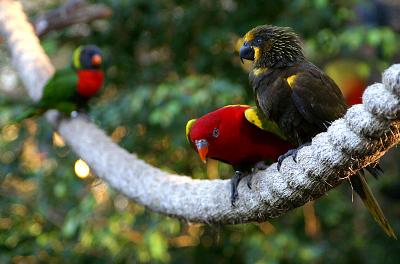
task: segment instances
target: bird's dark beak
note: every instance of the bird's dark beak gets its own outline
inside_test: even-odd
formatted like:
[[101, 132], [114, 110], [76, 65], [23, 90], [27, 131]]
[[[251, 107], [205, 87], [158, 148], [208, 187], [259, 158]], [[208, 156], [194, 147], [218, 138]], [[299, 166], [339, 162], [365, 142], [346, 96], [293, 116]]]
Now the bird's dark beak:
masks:
[[243, 59], [254, 61], [254, 51], [253, 47], [250, 46], [248, 42], [244, 42], [244, 43], [240, 49], [239, 53], [241, 61], [243, 64]]
[[196, 140], [195, 142], [197, 150], [198, 153], [201, 159], [205, 164], [207, 160], [208, 148], [208, 144], [207, 140], [203, 139], [199, 140]]
[[98, 54], [96, 54], [92, 56], [92, 63], [94, 66], [98, 66], [101, 65], [102, 61], [102, 56]]

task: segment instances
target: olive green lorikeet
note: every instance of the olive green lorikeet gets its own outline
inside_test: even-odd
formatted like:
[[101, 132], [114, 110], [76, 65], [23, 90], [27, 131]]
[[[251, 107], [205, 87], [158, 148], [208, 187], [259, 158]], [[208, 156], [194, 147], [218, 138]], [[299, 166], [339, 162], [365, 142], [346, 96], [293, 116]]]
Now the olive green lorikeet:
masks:
[[[268, 118], [275, 121], [284, 134], [293, 145], [300, 147], [310, 144], [311, 140], [316, 134], [326, 131], [331, 122], [344, 116], [348, 107], [340, 90], [334, 81], [316, 66], [307, 60], [303, 53], [299, 37], [290, 28], [267, 25], [263, 25], [251, 29], [244, 37], [244, 42], [240, 50], [240, 58], [253, 61], [253, 66], [249, 78], [259, 110]], [[394, 232], [385, 218], [381, 209], [369, 188], [362, 171], [349, 178], [353, 187], [375, 219], [389, 236], [395, 237]], [[383, 172], [378, 165], [365, 167], [372, 175], [376, 176]], [[286, 156], [291, 156], [296, 159], [297, 150], [292, 150], [278, 158], [278, 167]]]
[[[289, 150], [293, 146], [285, 140], [275, 123], [260, 119], [256, 109], [246, 105], [230, 105], [216, 110], [205, 115], [197, 119], [193, 119], [188, 122], [186, 126], [186, 132], [187, 138], [193, 148], [199, 155], [202, 161], [206, 162], [207, 158], [214, 159], [232, 165], [235, 171], [235, 175], [231, 180], [231, 202], [233, 206], [238, 196], [237, 187], [241, 179], [246, 176], [255, 168], [262, 169], [265, 161], [273, 162], [281, 155]], [[250, 177], [247, 185], [250, 187]]]
[[103, 59], [101, 50], [97, 47], [93, 45], [81, 46], [74, 50], [72, 60], [72, 67], [56, 71], [52, 78], [48, 81], [43, 90], [42, 98], [35, 105], [28, 109], [15, 119], [16, 123], [26, 118], [41, 114], [50, 109], [54, 109], [66, 114], [70, 114], [75, 111], [86, 109], [88, 100], [99, 92], [103, 85], [104, 79], [104, 74], [101, 68]]

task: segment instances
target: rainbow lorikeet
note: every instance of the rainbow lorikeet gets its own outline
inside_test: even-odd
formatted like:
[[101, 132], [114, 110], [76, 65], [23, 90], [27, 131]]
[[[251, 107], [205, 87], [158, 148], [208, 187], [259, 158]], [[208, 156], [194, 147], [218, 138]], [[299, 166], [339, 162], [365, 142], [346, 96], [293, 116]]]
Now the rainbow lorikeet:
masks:
[[99, 92], [103, 85], [104, 79], [104, 74], [101, 68], [103, 58], [101, 50], [97, 47], [93, 45], [87, 45], [76, 48], [73, 53], [72, 62], [72, 66], [61, 70], [57, 70], [50, 80], [46, 84], [44, 88], [42, 97], [39, 101], [16, 118], [15, 122], [18, 122], [26, 118], [41, 114], [50, 109], [54, 109], [66, 114], [70, 114], [75, 111], [82, 110], [86, 110], [87, 106], [88, 100]]
[[[280, 132], [276, 124], [272, 122], [260, 119], [256, 109], [246, 105], [230, 105], [216, 110], [205, 115], [197, 119], [193, 119], [187, 122], [186, 131], [187, 138], [193, 148], [199, 155], [202, 161], [206, 162], [207, 158], [214, 159], [232, 165], [235, 171], [235, 175], [231, 180], [231, 202], [233, 206], [238, 196], [237, 187], [241, 179], [249, 174], [253, 168], [262, 168], [264, 161], [274, 161], [281, 155], [289, 150], [292, 146], [284, 137]], [[250, 180], [247, 185], [250, 187]]]
[[[251, 29], [244, 37], [244, 42], [240, 50], [240, 58], [253, 61], [253, 66], [249, 78], [259, 110], [268, 118], [275, 121], [284, 134], [293, 145], [301, 147], [310, 144], [311, 140], [316, 134], [326, 131], [331, 122], [344, 116], [348, 107], [342, 94], [335, 82], [320, 69], [305, 58], [302, 49], [300, 39], [290, 28], [267, 25], [263, 25]], [[367, 184], [362, 171], [350, 177], [351, 184], [375, 219], [389, 236], [395, 237], [394, 233]], [[376, 178], [382, 171], [378, 164], [365, 168]], [[291, 156], [296, 159], [297, 150], [291, 150], [277, 159], [279, 168], [284, 157]]]

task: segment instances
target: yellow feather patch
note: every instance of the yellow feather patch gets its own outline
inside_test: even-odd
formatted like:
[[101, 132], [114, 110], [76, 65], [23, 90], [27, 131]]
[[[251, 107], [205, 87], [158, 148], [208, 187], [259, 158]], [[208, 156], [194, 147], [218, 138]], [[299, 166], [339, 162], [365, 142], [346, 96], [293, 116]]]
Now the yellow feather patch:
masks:
[[257, 110], [253, 108], [252, 108], [245, 110], [245, 116], [248, 121], [261, 129], [263, 129], [263, 125], [261, 120], [258, 115]]
[[294, 82], [297, 76], [297, 74], [293, 75], [292, 75], [287, 78], [287, 81], [290, 87], [292, 88]]
[[189, 135], [190, 131], [196, 120], [197, 119], [192, 119], [188, 121], [186, 125], [186, 137], [188, 141], [189, 142], [190, 142]]
[[254, 60], [257, 61], [260, 57], [260, 48], [258, 47], [253, 47], [254, 51]]
[[80, 59], [81, 52], [82, 48], [82, 46], [80, 46], [74, 50], [73, 55], [73, 64], [76, 69], [80, 69], [81, 68]]
[[282, 131], [281, 131], [276, 123], [266, 118], [267, 117], [259, 116], [262, 114], [258, 112], [258, 111], [256, 107], [252, 107], [252, 108], [247, 109], [244, 114], [247, 121], [248, 121], [262, 130], [270, 132], [284, 140], [287, 140]]
[[257, 76], [263, 73], [269, 69], [265, 67], [261, 67], [263, 68], [257, 68], [253, 69], [253, 75]]
[[252, 41], [254, 38], [254, 34], [250, 32], [246, 33], [244, 37], [244, 41]]

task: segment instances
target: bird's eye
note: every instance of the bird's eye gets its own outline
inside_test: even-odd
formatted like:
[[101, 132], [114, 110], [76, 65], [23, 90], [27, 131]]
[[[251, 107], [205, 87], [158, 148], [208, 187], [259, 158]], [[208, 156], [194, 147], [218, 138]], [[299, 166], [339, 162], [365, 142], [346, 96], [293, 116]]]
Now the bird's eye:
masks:
[[214, 128], [213, 131], [212, 135], [215, 139], [216, 138], [219, 136], [219, 129], [218, 128]]
[[256, 38], [255, 42], [257, 43], [255, 44], [261, 44], [262, 42], [262, 38]]

